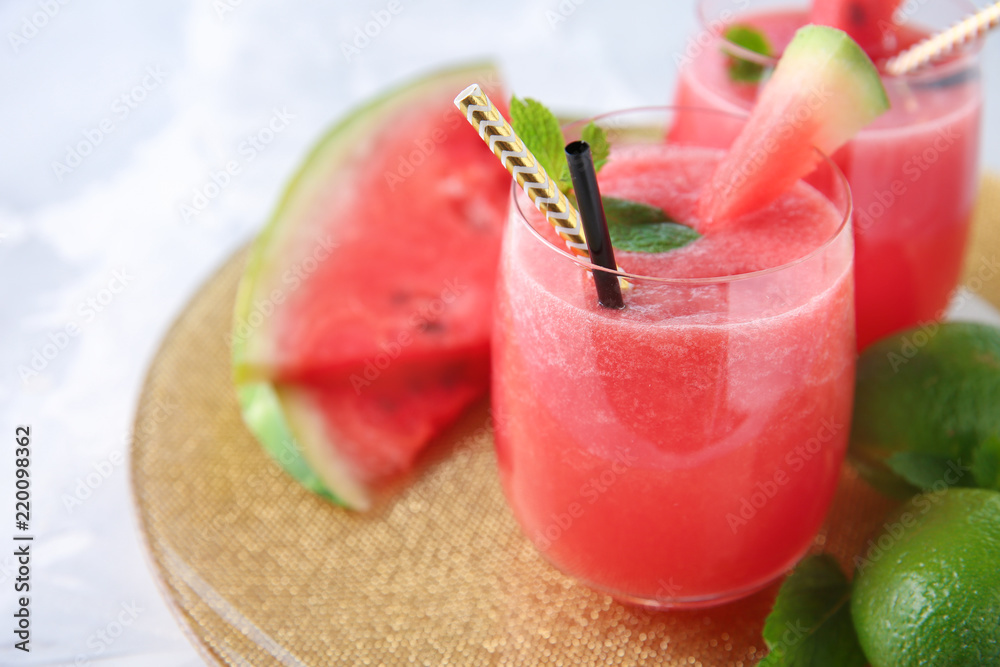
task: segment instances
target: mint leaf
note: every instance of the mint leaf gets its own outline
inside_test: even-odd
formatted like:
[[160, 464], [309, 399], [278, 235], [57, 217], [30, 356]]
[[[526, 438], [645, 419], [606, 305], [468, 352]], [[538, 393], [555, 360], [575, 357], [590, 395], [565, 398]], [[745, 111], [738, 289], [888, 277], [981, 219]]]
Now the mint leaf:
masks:
[[542, 104], [536, 100], [529, 98], [522, 100], [513, 95], [510, 106], [511, 125], [522, 141], [563, 193], [568, 193], [572, 187], [564, 151], [566, 143], [558, 120], [554, 114]]
[[770, 652], [757, 667], [865, 667], [867, 661], [860, 647], [850, 613], [851, 586], [836, 560], [827, 554], [805, 558], [782, 585], [773, 608], [765, 623], [763, 636]]
[[1000, 437], [992, 435], [981, 442], [978, 448], [973, 455], [972, 470], [978, 487], [1000, 491]]
[[[728, 28], [724, 33], [724, 40], [750, 51], [766, 56], [771, 56], [773, 52], [767, 37], [760, 31], [752, 26], [744, 24], [737, 24]], [[756, 83], [760, 81], [763, 75], [764, 67], [757, 63], [729, 54], [728, 67], [730, 77], [733, 81], [745, 83]], [[725, 44], [722, 51], [726, 51]]]
[[[885, 462], [890, 469], [909, 483], [923, 490], [930, 490], [941, 484], [949, 484], [948, 480], [954, 478], [953, 471], [956, 462], [953, 458], [940, 455], [916, 451], [902, 451], [894, 454], [887, 458]], [[960, 475], [952, 486], [973, 486], [975, 482], [966, 475]]]
[[610, 224], [612, 217], [617, 224], [628, 225], [640, 225], [667, 222], [674, 222], [662, 209], [643, 203], [625, 199], [607, 196], [603, 196], [601, 201]]
[[[613, 246], [621, 250], [636, 252], [663, 252], [684, 246], [702, 236], [690, 227], [676, 223], [663, 210], [638, 202], [608, 197], [602, 198]], [[572, 182], [565, 154], [565, 139], [555, 115], [538, 101], [530, 98], [520, 99], [513, 95], [510, 106], [511, 125], [526, 147], [535, 157], [564, 194], [568, 196], [573, 205], [577, 205], [572, 193]], [[591, 121], [581, 130], [581, 139], [590, 145], [595, 171], [599, 170], [608, 162], [610, 147], [605, 131]]]
[[654, 253], [663, 252], [682, 247], [702, 236], [690, 227], [675, 222], [661, 209], [643, 203], [612, 197], [601, 197], [609, 229], [613, 247], [617, 250]]
[[595, 173], [600, 171], [608, 159], [610, 152], [610, 146], [604, 129], [591, 122], [581, 131], [581, 139], [589, 144], [591, 151], [594, 164]]
[[856, 469], [863, 479], [884, 495], [901, 500], [905, 500], [919, 493], [920, 488], [907, 481], [891, 469], [882, 458], [868, 456], [852, 439], [849, 451], [849, 459], [852, 466]]

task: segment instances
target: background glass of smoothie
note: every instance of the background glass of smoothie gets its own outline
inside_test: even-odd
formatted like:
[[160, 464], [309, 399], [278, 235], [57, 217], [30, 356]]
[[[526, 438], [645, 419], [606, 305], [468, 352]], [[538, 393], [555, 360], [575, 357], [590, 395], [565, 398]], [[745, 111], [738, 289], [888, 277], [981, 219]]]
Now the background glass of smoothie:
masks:
[[[525, 534], [555, 567], [624, 601], [659, 608], [716, 604], [757, 590], [790, 568], [812, 543], [835, 489], [846, 445], [853, 393], [855, 346], [850, 195], [846, 181], [830, 160], [824, 158], [815, 172], [773, 204], [727, 227], [710, 231], [686, 247], [664, 253], [615, 252], [631, 284], [623, 311], [600, 308], [587, 260], [573, 257], [520, 190], [514, 188], [502, 254], [493, 345], [493, 394], [498, 462], [505, 494]], [[662, 208], [676, 219], [697, 228], [696, 199], [722, 153], [717, 149], [670, 145], [663, 140], [675, 111], [661, 109], [620, 112], [599, 118], [614, 145], [610, 161], [598, 175], [603, 195], [629, 198]], [[705, 123], [730, 117], [706, 110]], [[578, 124], [567, 131], [567, 140], [576, 138]]]
[[[950, 295], [957, 285], [977, 190], [982, 96], [979, 72], [978, 44], [973, 44], [961, 55], [912, 75], [898, 77], [882, 76], [892, 107], [832, 157], [850, 181], [855, 210], [857, 340], [860, 348], [891, 333], [943, 317]], [[729, 52], [771, 68], [776, 60], [751, 53], [725, 41], [720, 35], [732, 24], [747, 24], [762, 30], [778, 55], [799, 27], [809, 22], [810, 6], [763, 0], [701, 0], [698, 9], [704, 31], [691, 40], [678, 61], [681, 67], [675, 105], [707, 107], [745, 116], [754, 103], [759, 85], [734, 81], [729, 75]], [[889, 56], [975, 11], [973, 3], [957, 0], [903, 3], [881, 41], [868, 45], [869, 54], [880, 67]], [[703, 124], [695, 114], [679, 120], [674, 139], [727, 145], [740, 130], [737, 122]]]

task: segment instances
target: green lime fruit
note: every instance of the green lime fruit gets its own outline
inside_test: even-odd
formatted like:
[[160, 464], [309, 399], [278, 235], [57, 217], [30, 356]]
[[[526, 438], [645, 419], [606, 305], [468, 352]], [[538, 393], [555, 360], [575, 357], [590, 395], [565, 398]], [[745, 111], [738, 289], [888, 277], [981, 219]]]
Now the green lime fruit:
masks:
[[885, 532], [871, 541], [866, 556], [858, 559], [850, 611], [861, 647], [873, 667], [985, 667], [1000, 664], [1000, 492], [978, 489], [949, 489], [915, 496], [885, 522]]
[[1000, 329], [982, 324], [954, 322], [928, 325], [886, 338], [866, 349], [859, 360], [850, 454], [853, 463], [864, 477], [883, 491], [903, 497], [925, 490], [954, 486], [1000, 489]]

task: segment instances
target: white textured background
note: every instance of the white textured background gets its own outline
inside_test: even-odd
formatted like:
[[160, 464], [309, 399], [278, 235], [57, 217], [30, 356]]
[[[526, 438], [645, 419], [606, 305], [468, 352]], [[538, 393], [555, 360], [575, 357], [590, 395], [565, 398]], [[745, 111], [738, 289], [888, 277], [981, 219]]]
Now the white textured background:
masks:
[[[130, 506], [126, 465], [128, 431], [145, 369], [168, 326], [200, 283], [262, 225], [291, 170], [326, 126], [346, 110], [385, 88], [435, 66], [486, 56], [500, 62], [513, 91], [540, 98], [564, 111], [597, 111], [670, 101], [677, 74], [674, 58], [696, 28], [692, 0], [508, 0], [496, 14], [470, 1], [399, 0], [403, 10], [357, 55], [347, 60], [340, 46], [389, 1], [215, 0], [130, 3], [101, 0], [7, 0], [0, 4], [0, 418], [0, 617], [0, 665], [201, 665], [162, 601], [148, 571]], [[13, 608], [11, 534], [14, 426], [30, 423], [33, 435], [33, 512], [32, 653], [14, 651], [8, 628]], [[996, 36], [984, 52], [987, 96], [985, 163], [1000, 169], [1000, 36]], [[179, 210], [230, 160], [240, 161], [241, 171], [199, 215], [185, 222]], [[36, 376], [23, 380], [17, 371], [71, 322], [81, 329]], [[107, 119], [114, 127], [74, 169], [58, 174], [53, 163]], [[245, 138], [265, 127], [276, 109], [295, 117], [253, 160], [239, 149]], [[134, 623], [109, 645], [98, 635], [117, 619], [124, 603], [141, 609]], [[125, 287], [99, 312], [87, 310], [86, 300], [97, 298], [119, 272]], [[102, 469], [107, 475], [79, 505], [65, 504], [88, 474]], [[150, 71], [160, 72], [161, 82], [150, 78], [129, 109], [122, 100]]]

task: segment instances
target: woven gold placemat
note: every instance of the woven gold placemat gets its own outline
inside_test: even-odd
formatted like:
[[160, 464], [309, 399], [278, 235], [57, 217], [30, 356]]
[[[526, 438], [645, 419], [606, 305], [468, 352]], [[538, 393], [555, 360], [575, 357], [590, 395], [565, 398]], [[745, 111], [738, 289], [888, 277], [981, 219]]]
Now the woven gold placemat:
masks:
[[[751, 666], [764, 654], [761, 629], [778, 585], [737, 603], [710, 610], [657, 613], [631, 608], [581, 586], [549, 567], [521, 535], [505, 504], [497, 478], [485, 400], [436, 444], [414, 481], [392, 501], [363, 516], [340, 509], [303, 490], [269, 459], [242, 424], [229, 373], [228, 327], [245, 253], [238, 253], [202, 288], [172, 327], [151, 366], [137, 411], [131, 466], [134, 496], [154, 570], [185, 628], [209, 661], [237, 665], [658, 665]], [[816, 537], [816, 548], [832, 552], [848, 567], [891, 504], [846, 470], [823, 531]], [[981, 295], [1000, 306], [1000, 279], [981, 268], [994, 265], [1000, 244], [1000, 178], [986, 180], [966, 272]]]

